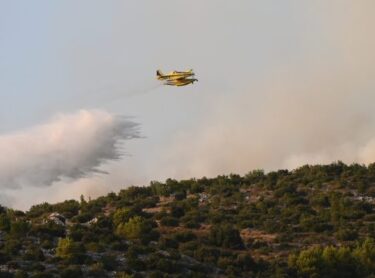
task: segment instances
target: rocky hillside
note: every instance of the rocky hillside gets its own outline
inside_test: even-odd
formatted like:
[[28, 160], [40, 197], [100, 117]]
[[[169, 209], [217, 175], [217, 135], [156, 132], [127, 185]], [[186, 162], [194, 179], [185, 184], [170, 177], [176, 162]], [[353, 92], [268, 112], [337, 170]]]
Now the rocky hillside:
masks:
[[1, 207], [0, 212], [0, 277], [368, 277], [375, 272], [375, 164], [365, 166], [354, 164], [349, 166], [339, 162], [328, 165], [304, 166], [292, 171], [282, 170], [266, 173], [260, 170], [251, 171], [245, 176], [234, 175], [176, 181], [169, 179], [163, 183], [154, 181], [148, 187], [132, 187], [92, 200], [70, 200], [55, 204], [45, 203], [33, 206], [27, 213]]

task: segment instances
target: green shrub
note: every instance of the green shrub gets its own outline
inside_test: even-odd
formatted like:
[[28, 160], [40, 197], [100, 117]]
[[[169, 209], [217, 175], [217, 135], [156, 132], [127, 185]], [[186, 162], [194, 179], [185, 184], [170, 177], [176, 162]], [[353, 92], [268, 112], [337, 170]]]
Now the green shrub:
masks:
[[116, 231], [117, 235], [121, 236], [127, 239], [141, 239], [142, 236], [146, 236], [152, 229], [152, 223], [139, 216], [135, 216], [135, 217], [130, 218], [128, 222], [124, 223], [118, 225]]
[[215, 225], [211, 227], [209, 239], [210, 239], [211, 243], [217, 246], [228, 248], [241, 249], [244, 247], [243, 243], [238, 230], [231, 225], [227, 224], [222, 224], [224, 225]]
[[168, 216], [163, 217], [160, 221], [160, 224], [164, 226], [166, 226], [175, 227], [179, 225], [179, 220], [177, 218]]
[[64, 269], [60, 272], [60, 277], [63, 278], [73, 278], [71, 277], [78, 278], [83, 277], [83, 273], [80, 266], [69, 266], [68, 268]]

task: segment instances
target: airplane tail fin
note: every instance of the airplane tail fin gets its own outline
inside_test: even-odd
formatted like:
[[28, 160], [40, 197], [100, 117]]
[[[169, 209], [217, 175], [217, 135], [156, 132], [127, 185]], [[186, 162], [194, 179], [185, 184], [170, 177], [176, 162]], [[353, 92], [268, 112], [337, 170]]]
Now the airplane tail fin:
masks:
[[162, 70], [157, 70], [156, 73], [158, 77], [161, 77], [163, 75], [161, 71]]

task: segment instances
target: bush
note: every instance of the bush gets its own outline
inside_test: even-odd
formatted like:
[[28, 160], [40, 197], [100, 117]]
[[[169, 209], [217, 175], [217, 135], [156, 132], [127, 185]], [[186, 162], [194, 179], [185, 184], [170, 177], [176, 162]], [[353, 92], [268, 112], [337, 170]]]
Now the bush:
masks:
[[236, 259], [235, 263], [238, 267], [242, 269], [242, 271], [249, 271], [255, 268], [256, 266], [256, 264], [253, 258], [248, 254], [238, 254]]
[[103, 252], [105, 249], [104, 248], [100, 243], [96, 242], [91, 242], [86, 244], [85, 245], [85, 249], [92, 252]]
[[106, 256], [103, 256], [100, 261], [102, 264], [104, 269], [110, 271], [111, 271], [115, 270], [118, 265], [118, 263], [115, 256], [111, 256], [110, 255]]
[[221, 225], [215, 225], [211, 227], [209, 239], [210, 239], [211, 243], [217, 246], [228, 248], [241, 249], [244, 247], [243, 243], [238, 230], [232, 226], [228, 224], [225, 224]]
[[48, 213], [52, 212], [52, 205], [49, 205], [51, 204], [44, 202], [46, 203], [44, 203], [37, 205], [33, 205], [27, 213], [28, 216], [34, 218], [34, 217], [38, 217], [46, 213]]
[[68, 268], [61, 271], [60, 273], [60, 277], [63, 278], [71, 278], [73, 277], [78, 278], [83, 277], [83, 274], [80, 267], [78, 266], [69, 266]]
[[15, 237], [22, 237], [26, 235], [30, 230], [30, 224], [27, 222], [20, 220], [19, 221], [13, 222], [11, 223], [10, 230], [10, 234]]
[[60, 240], [59, 238], [58, 244], [56, 250], [56, 256], [65, 259], [67, 259], [72, 262], [81, 262], [83, 261], [85, 256], [84, 255], [85, 251], [83, 245], [79, 243], [74, 242], [71, 238], [64, 238], [66, 239], [61, 238]]
[[45, 258], [43, 253], [42, 250], [36, 247], [32, 247], [28, 249], [27, 249], [24, 255], [24, 259], [26, 260], [39, 261], [44, 261]]
[[179, 206], [172, 205], [171, 208], [171, 216], [176, 217], [174, 218], [179, 218], [185, 215], [185, 212], [183, 207]]
[[10, 256], [6, 254], [2, 251], [0, 251], [0, 264], [4, 264], [10, 260]]
[[78, 214], [80, 208], [80, 204], [78, 201], [74, 200], [66, 200], [66, 201], [53, 205], [53, 210], [59, 212], [57, 213], [63, 214], [66, 218], [70, 218], [69, 219]]
[[146, 268], [146, 266], [144, 262], [138, 258], [138, 256], [140, 252], [138, 249], [133, 246], [129, 248], [126, 254], [127, 264], [130, 270], [135, 271], [133, 270], [138, 271], [145, 270]]
[[107, 276], [104, 269], [103, 268], [103, 264], [99, 263], [94, 263], [96, 264], [91, 265], [89, 269], [88, 276], [91, 277], [96, 277], [100, 278], [107, 277]]
[[0, 230], [2, 231], [9, 232], [11, 225], [11, 221], [8, 215], [4, 213], [3, 213], [1, 214], [0, 215]]
[[366, 277], [375, 272], [375, 241], [372, 239], [366, 239], [364, 242], [360, 243], [353, 249], [346, 247], [337, 247], [329, 246], [324, 248], [320, 247], [313, 247], [295, 254], [290, 255], [288, 261], [289, 267], [296, 270], [299, 276], [304, 277]]
[[185, 231], [187, 232], [183, 232], [175, 233], [173, 236], [174, 239], [179, 242], [186, 242], [191, 241], [197, 239], [197, 236], [193, 233], [189, 231]]
[[179, 266], [175, 261], [169, 260], [165, 258], [161, 258], [158, 262], [156, 266], [157, 269], [165, 273], [171, 273], [178, 272], [179, 268]]
[[48, 235], [54, 237], [61, 237], [65, 235], [65, 227], [61, 225], [59, 225], [51, 221], [48, 221], [47, 223], [39, 225], [33, 225], [31, 229], [31, 233], [34, 235], [40, 236], [43, 235]]
[[113, 215], [113, 222], [115, 226], [117, 226], [121, 224], [123, 224], [129, 221], [130, 218], [136, 216], [136, 214], [132, 209], [128, 208], [120, 208], [122, 209], [117, 209]]
[[186, 195], [186, 191], [178, 191], [180, 192], [176, 192], [174, 196], [175, 198], [175, 200], [180, 201], [186, 199], [187, 193]]
[[193, 229], [199, 229], [201, 225], [200, 223], [195, 220], [189, 220], [191, 221], [187, 221], [184, 225], [186, 228]]
[[175, 227], [179, 225], [179, 220], [177, 218], [168, 216], [163, 217], [160, 221], [160, 224], [164, 226], [166, 226]]
[[337, 231], [336, 234], [335, 233], [337, 239], [344, 241], [352, 241], [357, 239], [358, 237], [358, 232], [356, 230], [350, 229], [341, 229]]
[[14, 278], [27, 278], [28, 276], [27, 272], [26, 271], [18, 270], [14, 273]]
[[72, 220], [73, 222], [84, 223], [90, 221], [93, 217], [94, 215], [92, 213], [88, 212], [85, 212], [81, 213], [73, 217], [72, 216]]
[[128, 245], [124, 242], [120, 241], [116, 241], [111, 243], [110, 248], [111, 250], [122, 251], [126, 251], [128, 249]]
[[17, 239], [8, 239], [5, 243], [3, 249], [7, 255], [17, 255], [22, 246], [21, 242]]
[[165, 249], [177, 249], [179, 245], [178, 241], [177, 241], [174, 239], [167, 237], [163, 238], [162, 238], [159, 243], [160, 244], [160, 248]]
[[134, 217], [130, 218], [128, 222], [121, 224], [120, 223], [117, 227], [116, 232], [119, 236], [125, 237], [127, 239], [139, 239], [143, 236], [150, 232], [152, 229], [152, 223], [151, 223], [143, 218], [138, 216]]
[[54, 278], [54, 275], [50, 273], [40, 272], [35, 274], [34, 274], [29, 277], [31, 278]]

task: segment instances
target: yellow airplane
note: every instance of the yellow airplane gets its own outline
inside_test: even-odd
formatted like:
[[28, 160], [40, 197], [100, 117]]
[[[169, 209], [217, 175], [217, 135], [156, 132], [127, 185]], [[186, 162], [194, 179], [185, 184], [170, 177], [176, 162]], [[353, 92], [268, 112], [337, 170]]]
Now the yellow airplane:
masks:
[[199, 81], [197, 79], [193, 78], [182, 78], [178, 79], [168, 80], [164, 83], [164, 85], [177, 86], [185, 86], [189, 84], [193, 84], [195, 81]]
[[163, 74], [160, 69], [156, 71], [158, 80], [169, 80], [167, 81], [174, 80], [183, 79], [189, 77], [194, 76], [194, 73], [192, 69], [191, 69], [187, 71], [173, 71], [166, 74]]

